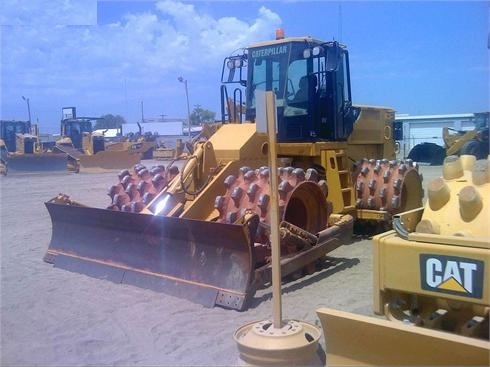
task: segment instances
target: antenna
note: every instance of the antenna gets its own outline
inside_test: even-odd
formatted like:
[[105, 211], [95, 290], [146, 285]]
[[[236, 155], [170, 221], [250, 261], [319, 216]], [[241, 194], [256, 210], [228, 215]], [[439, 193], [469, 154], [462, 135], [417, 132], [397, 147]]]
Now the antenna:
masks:
[[342, 6], [339, 2], [338, 9], [338, 31], [339, 41], [341, 44], [342, 40]]

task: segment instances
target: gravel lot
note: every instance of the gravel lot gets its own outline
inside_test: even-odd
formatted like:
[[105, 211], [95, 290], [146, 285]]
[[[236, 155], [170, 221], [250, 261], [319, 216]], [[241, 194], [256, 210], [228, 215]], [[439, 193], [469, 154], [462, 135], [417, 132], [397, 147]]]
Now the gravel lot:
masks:
[[[1, 196], [1, 364], [5, 366], [57, 365], [242, 365], [232, 335], [237, 328], [250, 322], [268, 319], [272, 316], [271, 287], [257, 292], [250, 308], [244, 312], [215, 308], [209, 309], [189, 301], [131, 286], [117, 284], [54, 268], [42, 260], [50, 240], [51, 222], [43, 203], [60, 193], [66, 193], [76, 200], [89, 206], [104, 207], [108, 205], [107, 188], [117, 180], [115, 172], [88, 174], [35, 174], [0, 177]], [[300, 320], [319, 325], [315, 310], [321, 306], [372, 316], [372, 266], [371, 241], [367, 238], [357, 238], [350, 244], [342, 246], [329, 254], [322, 270], [296, 281], [284, 284], [282, 300], [283, 318]], [[432, 178], [442, 174], [441, 167], [422, 166], [420, 170], [424, 177], [424, 187]], [[323, 339], [319, 344], [324, 348]]]

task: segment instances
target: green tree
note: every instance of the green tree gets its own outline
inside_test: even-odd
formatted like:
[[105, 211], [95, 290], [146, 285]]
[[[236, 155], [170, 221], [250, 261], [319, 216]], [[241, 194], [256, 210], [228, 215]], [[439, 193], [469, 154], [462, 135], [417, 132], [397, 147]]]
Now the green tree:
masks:
[[120, 128], [122, 124], [126, 123], [125, 118], [119, 115], [106, 114], [106, 115], [101, 116], [101, 119], [97, 121], [95, 125], [94, 130], [99, 129], [109, 129]]
[[210, 123], [215, 122], [215, 120], [216, 112], [201, 108], [201, 106], [200, 105], [196, 105], [190, 116], [191, 125], [200, 125], [203, 123]]

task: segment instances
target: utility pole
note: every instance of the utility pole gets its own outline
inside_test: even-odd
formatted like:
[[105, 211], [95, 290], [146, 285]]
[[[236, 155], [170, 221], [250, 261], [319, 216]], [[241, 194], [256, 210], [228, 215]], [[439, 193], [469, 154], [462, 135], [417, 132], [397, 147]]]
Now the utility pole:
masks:
[[177, 78], [179, 82], [184, 83], [185, 87], [185, 91], [187, 103], [187, 114], [188, 128], [189, 140], [191, 140], [191, 130], [190, 111], [189, 100], [188, 93], [187, 80], [183, 80], [185, 79], [181, 76]]
[[144, 123], [144, 104], [142, 100], [141, 103], [141, 122]]

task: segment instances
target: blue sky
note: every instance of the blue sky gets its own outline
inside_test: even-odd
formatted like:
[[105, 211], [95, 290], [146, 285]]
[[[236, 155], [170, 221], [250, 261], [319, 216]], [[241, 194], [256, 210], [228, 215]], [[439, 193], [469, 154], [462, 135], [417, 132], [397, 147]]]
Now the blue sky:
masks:
[[33, 1], [25, 0], [3, 0], [0, 5], [1, 119], [27, 120], [27, 106], [22, 96], [29, 98], [32, 120], [39, 123], [41, 132], [58, 132], [62, 106], [76, 106], [79, 116], [99, 116], [109, 113], [123, 115], [128, 122], [140, 121], [142, 101], [145, 118], [166, 117], [185, 118], [187, 113], [184, 85], [176, 79], [181, 75], [187, 80], [191, 110], [196, 104], [219, 113], [219, 83], [223, 58], [232, 52], [253, 42], [274, 39], [275, 28], [284, 27], [287, 36], [310, 35], [318, 39], [328, 40], [337, 39], [348, 46], [351, 60], [351, 79], [354, 103], [388, 106], [400, 113], [419, 114], [465, 113], [489, 110], [489, 3], [480, 1], [430, 1], [424, 2], [352, 1], [118, 1], [68, 0]]

